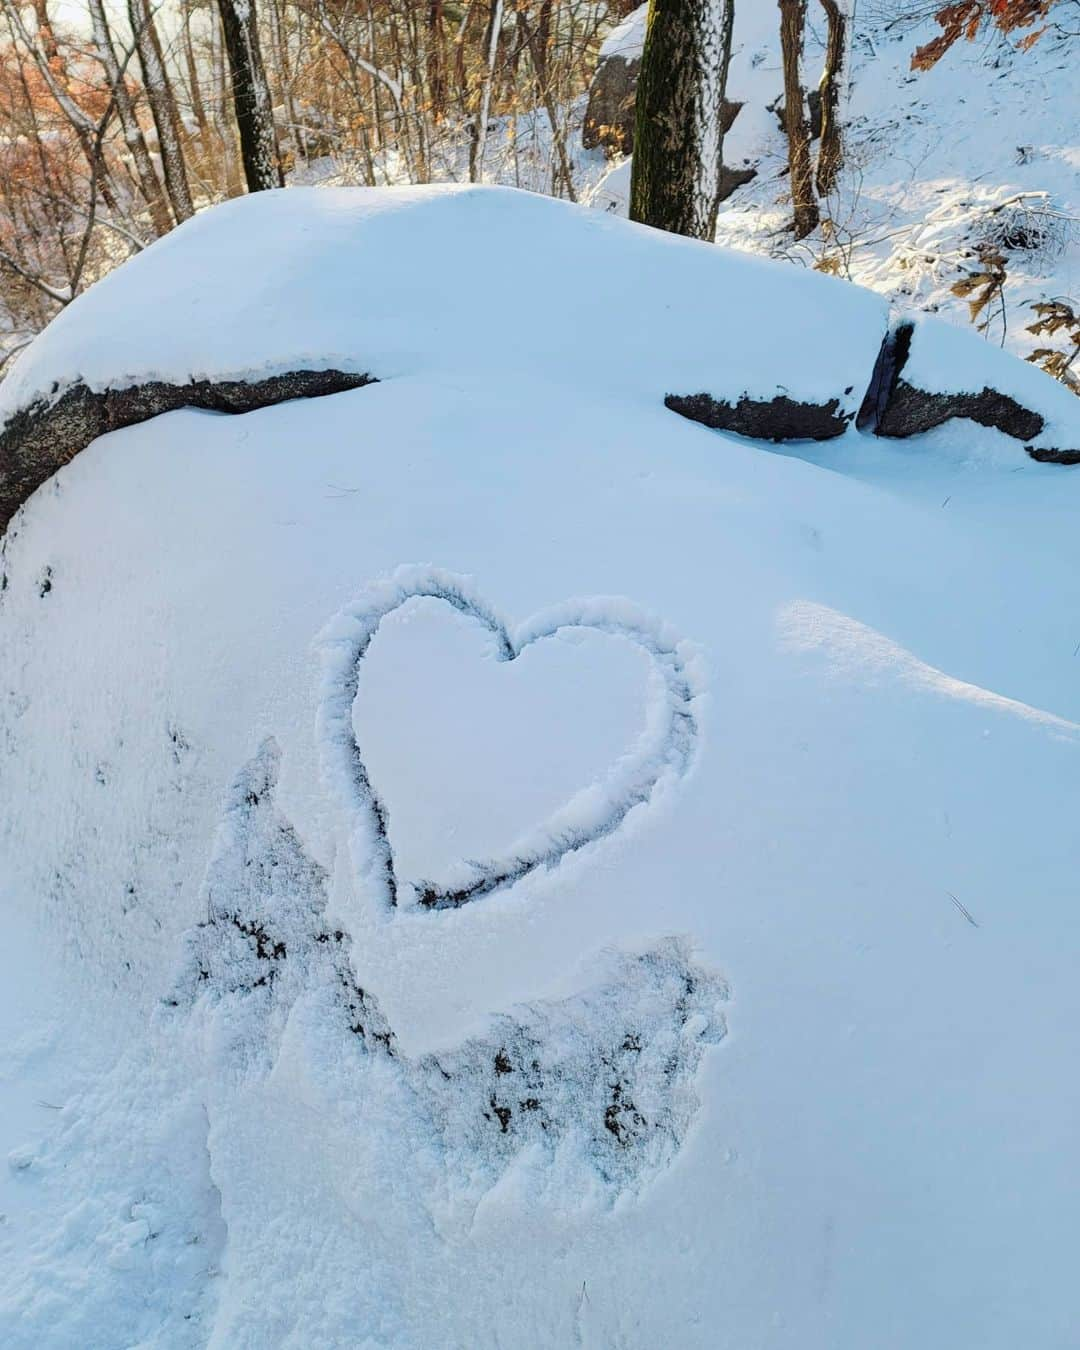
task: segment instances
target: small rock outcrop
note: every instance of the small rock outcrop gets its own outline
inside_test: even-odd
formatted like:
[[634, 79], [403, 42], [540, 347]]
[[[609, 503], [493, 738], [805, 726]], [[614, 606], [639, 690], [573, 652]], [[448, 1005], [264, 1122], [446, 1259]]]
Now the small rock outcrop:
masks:
[[586, 149], [602, 147], [608, 156], [631, 154], [633, 142], [637, 77], [640, 67], [640, 56], [626, 57], [615, 53], [600, 60], [590, 86], [581, 139]]
[[833, 398], [824, 403], [801, 402], [781, 394], [769, 400], [753, 399], [744, 394], [735, 403], [716, 399], [705, 392], [691, 395], [666, 395], [664, 402], [669, 409], [712, 429], [732, 432], [749, 438], [776, 442], [832, 439], [844, 433], [852, 416], [841, 409], [839, 398]]
[[[887, 438], [905, 438], [937, 428], [954, 418], [964, 418], [1027, 443], [1039, 439], [1054, 441], [1069, 434], [1062, 428], [1062, 418], [1050, 419], [1035, 404], [1061, 402], [1060, 391], [1051, 385], [1045, 388], [1037, 373], [1007, 355], [983, 348], [979, 340], [965, 334], [949, 331], [950, 347], [959, 341], [968, 346], [966, 365], [970, 365], [971, 350], [986, 351], [986, 368], [973, 383], [982, 387], [950, 390], [923, 387], [931, 364], [920, 351], [924, 373], [912, 368], [913, 343], [926, 340], [926, 326], [903, 322], [887, 335], [879, 354], [872, 379], [856, 420], [859, 428]], [[1080, 464], [1080, 447], [1025, 444], [1028, 456], [1043, 463]], [[1067, 420], [1080, 426], [1080, 408], [1076, 418]], [[1012, 391], [995, 386], [1013, 384]], [[937, 331], [935, 327], [929, 340], [933, 344]], [[1017, 382], [1022, 375], [1023, 394]]]

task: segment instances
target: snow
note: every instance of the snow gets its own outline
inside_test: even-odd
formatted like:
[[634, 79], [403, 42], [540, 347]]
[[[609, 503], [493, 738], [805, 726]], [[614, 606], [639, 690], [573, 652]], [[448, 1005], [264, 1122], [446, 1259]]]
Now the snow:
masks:
[[1080, 399], [1065, 386], [1029, 363], [1017, 360], [1012, 354], [983, 341], [974, 334], [932, 318], [921, 317], [915, 325], [902, 378], [915, 387], [933, 393], [964, 391], [977, 393], [988, 387], [1014, 399], [1022, 407], [1041, 414], [1047, 424], [1034, 440], [1035, 446], [1071, 450], [1080, 445]]
[[[960, 422], [905, 443], [847, 435], [783, 452], [707, 431], [662, 407], [666, 380], [686, 389], [858, 388], [881, 339], [882, 305], [837, 281], [669, 239], [584, 211], [508, 193], [291, 192], [228, 206], [192, 222], [96, 287], [45, 334], [0, 396], [8, 409], [78, 375], [97, 383], [345, 360], [381, 383], [233, 418], [186, 410], [100, 438], [37, 492], [7, 532], [0, 599], [0, 853], [4, 1062], [0, 1339], [10, 1347], [681, 1347], [840, 1350], [1069, 1345], [1074, 1335], [1080, 1093], [1071, 1065], [1076, 1020], [1080, 563], [1075, 472], [999, 452], [1004, 436]], [[419, 880], [449, 885], [540, 840], [567, 848], [450, 909], [417, 904]], [[492, 299], [491, 280], [522, 295], [513, 324]], [[407, 884], [393, 905], [378, 850]], [[389, 812], [372, 831], [371, 792]]]
[[[493, 381], [534, 368], [571, 380], [587, 369], [594, 387], [621, 397], [710, 392], [719, 397], [772, 397], [784, 388], [793, 399], [839, 396], [849, 410], [858, 406], [842, 390], [865, 387], [886, 324], [880, 299], [818, 275], [793, 276], [775, 264], [672, 237], [657, 241], [651, 231], [514, 190], [448, 186], [404, 189], [290, 189], [257, 201], [244, 197], [193, 218], [101, 281], [60, 314], [0, 388], [0, 419], [81, 379], [95, 391], [153, 379], [180, 382], [209, 375], [224, 378], [330, 366], [387, 379], [433, 372], [471, 374], [481, 364]], [[500, 332], [490, 285], [518, 291], [530, 322]], [[780, 321], [793, 356], [777, 374], [770, 369]], [[454, 239], [454, 266], [447, 266], [447, 239]], [[643, 309], [652, 316], [648, 333], [638, 323]], [[117, 312], [126, 315], [122, 331], [114, 327]], [[478, 304], [476, 287], [490, 298]]]
[[617, 56], [627, 60], [639, 59], [643, 48], [647, 23], [648, 4], [644, 4], [633, 10], [618, 24], [610, 32], [601, 46], [598, 56], [598, 63], [609, 57]]
[[[925, 310], [963, 329], [972, 329], [967, 298], [951, 288], [979, 269], [977, 247], [1014, 239], [1005, 249], [1004, 321], [996, 301], [990, 306], [987, 344], [1025, 356], [1046, 341], [1025, 331], [1035, 320], [1032, 303], [1080, 294], [1080, 157], [1076, 150], [1075, 53], [1051, 32], [1026, 52], [1017, 52], [1014, 42], [983, 33], [975, 43], [960, 41], [932, 71], [915, 73], [909, 69], [913, 50], [940, 32], [928, 5], [916, 19], [902, 20], [895, 5], [858, 5], [841, 116], [846, 157], [836, 190], [821, 204], [825, 226], [800, 244], [791, 237], [786, 141], [773, 107], [782, 99], [783, 83], [775, 5], [746, 3], [737, 9], [727, 97], [744, 104], [724, 140], [724, 160], [731, 167], [757, 166], [757, 177], [722, 204], [715, 238], [722, 245], [785, 259], [804, 267], [826, 267], [884, 295], [901, 314]], [[586, 192], [596, 208], [625, 216], [629, 200], [630, 162], [622, 160]], [[825, 22], [821, 6], [809, 6], [803, 76], [805, 87], [815, 88], [824, 62]], [[640, 55], [645, 6], [625, 22], [624, 57]]]

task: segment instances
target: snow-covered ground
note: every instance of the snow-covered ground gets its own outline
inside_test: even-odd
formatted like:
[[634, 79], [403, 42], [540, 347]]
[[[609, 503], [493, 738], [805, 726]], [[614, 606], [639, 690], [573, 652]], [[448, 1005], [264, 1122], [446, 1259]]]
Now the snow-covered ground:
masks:
[[[801, 244], [792, 241], [785, 138], [773, 107], [782, 103], [783, 83], [775, 5], [738, 6], [728, 97], [745, 103], [725, 140], [725, 162], [734, 167], [757, 166], [757, 177], [722, 205], [716, 238], [722, 244], [836, 272], [883, 294], [902, 311], [926, 310], [962, 327], [970, 327], [969, 295], [954, 294], [953, 286], [980, 271], [979, 245], [1000, 248], [1005, 262], [1004, 286], [978, 317], [988, 341], [1025, 356], [1047, 342], [1025, 331], [1036, 319], [1032, 303], [1068, 297], [1080, 313], [1080, 150], [1077, 145], [1076, 37], [1064, 43], [1051, 31], [1026, 52], [992, 32], [973, 43], [961, 41], [928, 73], [909, 69], [914, 49], [941, 31], [926, 8], [922, 21], [897, 21], [900, 5], [864, 2], [856, 6], [848, 68], [849, 84], [841, 109], [846, 158], [836, 191], [820, 204], [824, 225]], [[600, 208], [626, 213], [631, 165], [625, 160], [596, 185], [590, 180], [585, 196]], [[824, 11], [810, 5], [803, 81], [814, 88], [823, 63]], [[632, 57], [643, 38], [642, 24], [626, 21], [617, 32], [619, 50]], [[1058, 11], [1068, 28], [1070, 5]]]
[[[380, 377], [370, 387], [230, 418], [185, 410], [100, 438], [35, 494], [7, 532], [0, 597], [0, 802], [3, 1188], [0, 1209], [0, 1342], [6, 1347], [385, 1347], [843, 1350], [1074, 1345], [1080, 1174], [1075, 1157], [1080, 755], [1080, 471], [1030, 462], [1015, 441], [963, 422], [902, 443], [860, 436], [784, 451], [711, 432], [664, 409], [667, 389], [860, 394], [884, 327], [884, 301], [829, 278], [644, 231], [609, 217], [513, 193], [311, 191], [233, 202], [182, 227], [72, 305], [2, 388], [5, 414], [79, 377], [96, 386], [344, 363]], [[492, 297], [515, 288], [515, 322]], [[762, 315], [783, 305], [785, 341]]]

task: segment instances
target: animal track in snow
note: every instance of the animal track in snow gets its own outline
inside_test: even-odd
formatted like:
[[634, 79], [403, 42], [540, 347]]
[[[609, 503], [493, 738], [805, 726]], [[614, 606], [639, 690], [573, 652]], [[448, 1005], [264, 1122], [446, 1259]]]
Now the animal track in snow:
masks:
[[662, 624], [625, 599], [600, 597], [569, 602], [541, 612], [511, 631], [462, 576], [428, 567], [406, 566], [362, 592], [326, 629], [322, 638], [324, 677], [318, 724], [324, 776], [347, 810], [350, 842], [355, 868], [386, 909], [401, 904], [405, 881], [399, 876], [389, 835], [389, 813], [371, 777], [352, 724], [360, 670], [382, 621], [416, 598], [436, 599], [478, 623], [494, 640], [498, 661], [513, 662], [531, 645], [569, 630], [589, 630], [625, 639], [645, 651], [659, 679], [636, 750], [616, 761], [602, 785], [579, 792], [550, 818], [518, 839], [503, 855], [459, 862], [453, 885], [420, 878], [409, 883], [417, 905], [428, 910], [456, 908], [507, 887], [539, 869], [552, 869], [565, 857], [615, 832], [634, 808], [644, 805], [687, 773], [700, 738], [698, 707], [700, 680], [691, 648]]

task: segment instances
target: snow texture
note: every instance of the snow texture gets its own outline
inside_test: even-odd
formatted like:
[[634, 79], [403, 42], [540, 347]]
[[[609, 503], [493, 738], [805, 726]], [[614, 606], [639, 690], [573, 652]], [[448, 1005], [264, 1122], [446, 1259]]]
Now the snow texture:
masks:
[[[5, 406], [80, 375], [98, 382], [249, 369], [335, 353], [384, 378], [369, 387], [230, 417], [183, 409], [99, 438], [27, 501], [0, 546], [0, 1225], [0, 1344], [26, 1350], [378, 1348], [790, 1350], [1065, 1349], [1076, 1340], [1080, 1095], [1076, 1073], [1080, 753], [1080, 475], [1028, 459], [1001, 433], [958, 421], [906, 442], [858, 435], [777, 450], [706, 429], [663, 408], [664, 386], [774, 389], [778, 349], [806, 350], [789, 376], [814, 394], [878, 348], [883, 307], [836, 281], [726, 254], [513, 193], [288, 193], [232, 204], [184, 227], [93, 290], [29, 352]], [[549, 842], [583, 843], [457, 907], [416, 904], [426, 879], [445, 893]], [[461, 262], [523, 295], [513, 321], [491, 309], [490, 287], [455, 284]], [[748, 304], [757, 295], [792, 303], [790, 326]], [[378, 850], [392, 854], [400, 902], [391, 906]], [[590, 835], [635, 794], [641, 798], [603, 838]], [[374, 793], [388, 811], [383, 834], [370, 828]]]
[[[536, 369], [573, 380], [584, 367], [597, 390], [634, 397], [705, 391], [719, 398], [791, 396], [821, 402], [848, 387], [865, 388], [886, 325], [885, 306], [869, 293], [740, 254], [712, 249], [547, 199], [506, 189], [431, 187], [400, 189], [298, 189], [230, 201], [187, 222], [86, 292], [53, 321], [0, 387], [0, 420], [81, 381], [94, 391], [158, 380], [173, 384], [209, 376], [221, 380], [327, 367], [385, 379], [436, 372], [468, 374], [481, 358], [492, 379]], [[468, 278], [514, 276], [530, 321], [493, 340], [490, 304]], [[781, 314], [789, 357], [776, 369], [776, 325]], [[456, 266], [446, 267], [446, 239], [455, 240]], [[654, 316], [645, 342], [638, 319], [642, 311]]]
[[402, 567], [388, 580], [362, 593], [330, 626], [324, 636], [324, 682], [318, 729], [323, 755], [323, 776], [343, 800], [350, 820], [354, 865], [370, 879], [376, 903], [389, 908], [401, 903], [401, 885], [390, 846], [388, 813], [369, 777], [352, 724], [352, 711], [357, 699], [359, 670], [382, 620], [413, 600], [428, 597], [442, 602], [479, 623], [493, 639], [497, 660], [513, 661], [531, 644], [577, 629], [612, 634], [641, 646], [650, 655], [657, 688], [638, 747], [615, 765], [607, 781], [580, 791], [543, 826], [516, 842], [503, 858], [461, 862], [447, 883], [420, 880], [409, 883], [410, 902], [427, 909], [454, 908], [518, 882], [535, 869], [555, 867], [568, 854], [596, 842], [617, 830], [629, 812], [644, 805], [688, 770], [698, 737], [692, 652], [659, 623], [625, 600], [598, 598], [564, 604], [534, 616], [511, 633], [465, 578], [431, 568]]

